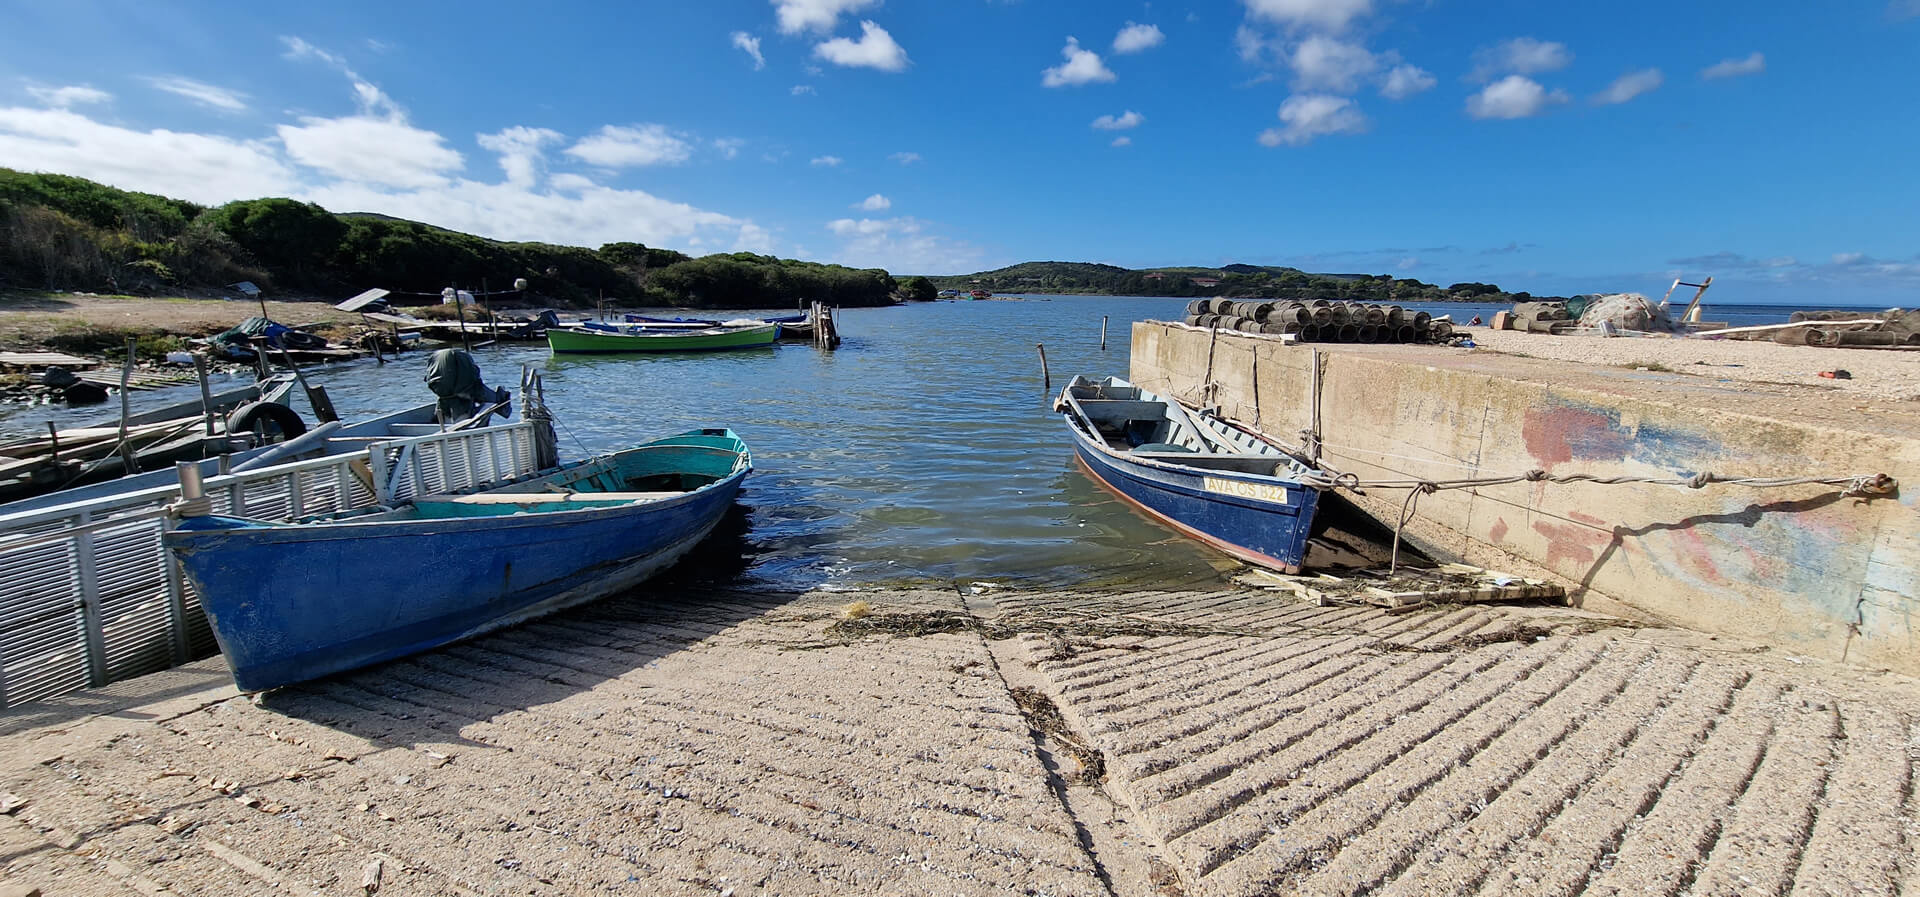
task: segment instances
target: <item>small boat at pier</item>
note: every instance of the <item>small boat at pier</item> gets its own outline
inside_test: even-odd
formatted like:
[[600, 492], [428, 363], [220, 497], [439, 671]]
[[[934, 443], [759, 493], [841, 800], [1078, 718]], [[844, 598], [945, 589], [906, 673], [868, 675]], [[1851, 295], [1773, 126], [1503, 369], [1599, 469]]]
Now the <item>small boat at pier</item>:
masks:
[[364, 510], [286, 524], [194, 513], [198, 478], [186, 469], [180, 523], [163, 537], [197, 591], [239, 689], [259, 692], [414, 654], [615, 594], [639, 584], [679, 559], [709, 534], [730, 507], [752, 463], [748, 448], [730, 429], [698, 429], [565, 466], [554, 472], [474, 494], [422, 495], [393, 508]]
[[123, 423], [117, 416], [39, 436], [0, 442], [0, 502], [9, 502], [76, 486], [102, 482], [148, 470], [162, 469], [178, 460], [201, 457], [207, 445], [239, 436], [241, 432], [270, 431], [290, 438], [304, 433], [304, 425], [280, 404], [296, 382], [293, 374], [275, 374], [248, 386], [129, 415]]
[[559, 327], [548, 327], [546, 334], [552, 353], [602, 353], [689, 352], [757, 348], [771, 346], [779, 336], [782, 324], [767, 322], [759, 322], [737, 325], [724, 324], [705, 326], [705, 322], [646, 322], [618, 324], [595, 322], [583, 322]]
[[1178, 531], [1248, 563], [1288, 573], [1299, 573], [1318, 503], [1318, 490], [1306, 481], [1317, 473], [1310, 464], [1223, 420], [1190, 411], [1176, 401], [1151, 393], [1119, 378], [1073, 378], [1054, 404], [1071, 433], [1077, 458], [1091, 477], [1114, 494]]

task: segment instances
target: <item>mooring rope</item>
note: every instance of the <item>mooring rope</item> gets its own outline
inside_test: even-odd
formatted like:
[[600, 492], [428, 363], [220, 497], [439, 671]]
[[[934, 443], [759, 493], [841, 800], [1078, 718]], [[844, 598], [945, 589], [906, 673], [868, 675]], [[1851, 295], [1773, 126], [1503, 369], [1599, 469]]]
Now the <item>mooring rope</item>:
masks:
[[1535, 469], [1516, 475], [1450, 480], [1363, 480], [1351, 472], [1330, 476], [1311, 472], [1298, 475], [1302, 482], [1315, 488], [1326, 489], [1345, 488], [1359, 493], [1364, 488], [1407, 489], [1408, 493], [1395, 524], [1388, 572], [1397, 571], [1397, 559], [1403, 531], [1415, 517], [1420, 496], [1446, 490], [1527, 482], [1588, 483], [1603, 485], [1630, 484], [1670, 485], [1699, 489], [1711, 484], [1739, 485], [1755, 488], [1772, 488], [1802, 485], [1830, 485], [1845, 486], [1840, 495], [1870, 498], [1890, 495], [1898, 486], [1897, 480], [1885, 474], [1831, 476], [1769, 477], [1725, 477], [1706, 470], [1688, 477], [1620, 475], [1607, 477], [1588, 474], [1550, 474], [1543, 470]]

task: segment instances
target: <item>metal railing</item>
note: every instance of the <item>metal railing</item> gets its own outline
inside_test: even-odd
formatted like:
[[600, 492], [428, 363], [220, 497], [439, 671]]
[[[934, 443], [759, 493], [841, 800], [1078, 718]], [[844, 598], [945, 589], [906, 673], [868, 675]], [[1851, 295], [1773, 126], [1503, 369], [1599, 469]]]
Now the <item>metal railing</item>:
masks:
[[[197, 596], [161, 540], [171, 522], [164, 507], [179, 497], [178, 483], [0, 516], [0, 708], [167, 669], [217, 650]], [[527, 476], [540, 470], [535, 422], [523, 422], [378, 442], [361, 451], [206, 478], [206, 491], [216, 513], [279, 521], [407, 500], [419, 494], [463, 490]]]

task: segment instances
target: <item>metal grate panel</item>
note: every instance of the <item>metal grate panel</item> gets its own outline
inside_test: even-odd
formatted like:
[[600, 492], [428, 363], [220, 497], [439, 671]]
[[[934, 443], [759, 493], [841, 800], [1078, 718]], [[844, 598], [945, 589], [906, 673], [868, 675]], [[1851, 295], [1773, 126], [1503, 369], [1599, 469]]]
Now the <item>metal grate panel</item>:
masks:
[[[0, 516], [0, 708], [157, 671], [216, 651], [216, 643], [195, 591], [163, 548], [164, 507], [179, 497], [177, 484]], [[216, 513], [274, 520], [286, 520], [377, 504], [375, 482], [384, 475], [390, 502], [439, 491], [457, 491], [535, 474], [532, 424], [522, 423], [394, 440], [368, 450], [208, 478], [206, 485]]]

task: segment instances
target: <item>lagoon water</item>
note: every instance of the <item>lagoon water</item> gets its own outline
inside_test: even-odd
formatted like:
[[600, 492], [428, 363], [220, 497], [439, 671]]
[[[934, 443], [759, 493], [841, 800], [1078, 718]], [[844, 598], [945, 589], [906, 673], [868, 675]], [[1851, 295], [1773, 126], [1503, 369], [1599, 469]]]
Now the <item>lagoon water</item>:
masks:
[[[543, 344], [475, 350], [490, 379], [511, 383], [521, 363], [541, 370], [565, 456], [618, 448], [646, 438], [700, 426], [731, 425], [753, 448], [756, 468], [740, 498], [745, 514], [704, 558], [754, 585], [843, 588], [920, 583], [949, 587], [979, 582], [1037, 585], [1155, 581], [1176, 584], [1215, 578], [1219, 559], [1137, 516], [1075, 470], [1064, 428], [1043, 387], [1036, 343], [1045, 343], [1056, 389], [1074, 373], [1126, 374], [1130, 321], [1180, 314], [1179, 299], [1064, 299], [941, 303], [884, 309], [847, 309], [837, 313], [844, 344], [832, 353], [794, 342], [767, 349], [707, 354], [552, 356]], [[390, 386], [363, 373], [328, 387], [342, 411], [389, 407], [405, 395], [426, 396], [418, 375], [395, 372]], [[1108, 351], [1099, 350], [1100, 316], [1110, 315]]]
[[[1087, 479], [1075, 466], [1062, 423], [1043, 388], [1036, 342], [1045, 344], [1056, 390], [1074, 374], [1126, 376], [1131, 322], [1180, 317], [1186, 301], [1166, 298], [1024, 297], [1013, 301], [947, 302], [838, 312], [844, 345], [834, 353], [795, 343], [764, 349], [707, 354], [554, 357], [544, 344], [506, 344], [474, 350], [490, 385], [513, 385], [523, 364], [542, 372], [565, 459], [697, 427], [723, 425], [736, 429], [754, 450], [755, 465], [736, 511], [705, 551], [678, 572], [750, 586], [853, 589], [910, 584], [963, 588], [977, 582], [1032, 586], [1194, 586], [1216, 581], [1232, 563], [1141, 517]], [[423, 381], [427, 353], [418, 351], [382, 366], [370, 360], [309, 370], [348, 421], [431, 400]], [[74, 412], [58, 408], [20, 409], [0, 420], [0, 432], [24, 432], [112, 415], [110, 405]], [[197, 398], [197, 388], [140, 393], [142, 406]], [[1463, 321], [1505, 306], [1421, 306]], [[1784, 312], [1762, 308], [1737, 323], [1784, 319]], [[1098, 347], [1102, 315], [1109, 317], [1107, 349]]]

